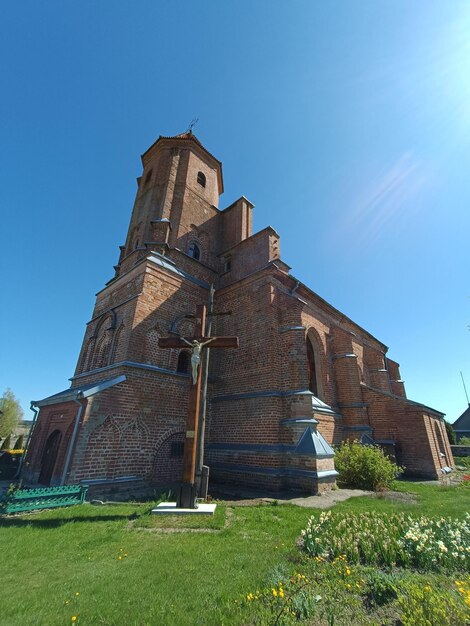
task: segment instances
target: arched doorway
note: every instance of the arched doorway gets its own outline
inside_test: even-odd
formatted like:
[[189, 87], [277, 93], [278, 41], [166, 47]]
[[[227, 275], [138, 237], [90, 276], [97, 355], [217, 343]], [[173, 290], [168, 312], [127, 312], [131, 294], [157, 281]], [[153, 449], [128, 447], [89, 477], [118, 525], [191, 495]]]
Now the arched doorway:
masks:
[[54, 430], [47, 439], [41, 461], [41, 469], [38, 481], [41, 484], [46, 485], [50, 485], [56, 462], [62, 436], [60, 430]]

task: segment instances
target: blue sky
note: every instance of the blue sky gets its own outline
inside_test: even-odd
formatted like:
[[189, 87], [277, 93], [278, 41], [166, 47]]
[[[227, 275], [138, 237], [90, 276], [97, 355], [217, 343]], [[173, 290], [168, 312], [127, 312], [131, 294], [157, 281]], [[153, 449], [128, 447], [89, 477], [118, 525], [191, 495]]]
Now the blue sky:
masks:
[[420, 0], [318, 2], [314, 0], [207, 1], [26, 1], [4, 5], [0, 27], [0, 140], [1, 273], [2, 277], [0, 391], [11, 386], [28, 414], [29, 402], [68, 388], [96, 293], [112, 275], [120, 244], [124, 242], [136, 187], [135, 179], [141, 172], [140, 155], [159, 136], [181, 133], [198, 116], [197, 136], [224, 164], [223, 208], [243, 194], [255, 203], [255, 229], [271, 225], [281, 234], [281, 253], [294, 275], [390, 347], [389, 356], [400, 363], [409, 398], [442, 410], [452, 422], [467, 406], [459, 373], [462, 369], [470, 388], [470, 303], [468, 242], [470, 229], [470, 8], [469, 2]]

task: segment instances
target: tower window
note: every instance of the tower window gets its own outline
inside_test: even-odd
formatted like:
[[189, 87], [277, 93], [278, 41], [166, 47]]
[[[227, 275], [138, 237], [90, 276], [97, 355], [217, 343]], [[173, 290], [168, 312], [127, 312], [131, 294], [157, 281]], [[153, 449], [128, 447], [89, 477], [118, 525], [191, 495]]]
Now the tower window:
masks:
[[191, 242], [189, 246], [188, 251], [189, 256], [197, 260], [201, 259], [200, 258], [200, 249], [198, 245], [194, 242]]
[[206, 177], [204, 173], [200, 171], [199, 171], [197, 175], [197, 181], [202, 187], [206, 187]]
[[187, 374], [189, 371], [189, 352], [186, 350], [184, 350], [179, 353], [178, 358], [177, 366], [176, 370], [178, 373], [182, 373]]

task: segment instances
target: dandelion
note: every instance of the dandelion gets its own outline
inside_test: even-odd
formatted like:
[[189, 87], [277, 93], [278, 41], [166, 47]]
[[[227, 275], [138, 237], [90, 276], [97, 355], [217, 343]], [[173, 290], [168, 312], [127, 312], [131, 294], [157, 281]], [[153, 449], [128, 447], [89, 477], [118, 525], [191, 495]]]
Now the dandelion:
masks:
[[77, 619], [77, 615], [76, 617], [75, 615], [71, 617], [71, 621], [74, 622], [76, 622], [78, 618]]
[[80, 592], [75, 592], [75, 596], [79, 596], [80, 594]]
[[272, 595], [275, 597], [277, 597], [278, 594], [277, 589], [273, 588], [272, 589]]
[[429, 592], [431, 591], [431, 587], [429, 585], [425, 585], [427, 586], [424, 586], [423, 591], [425, 592]]

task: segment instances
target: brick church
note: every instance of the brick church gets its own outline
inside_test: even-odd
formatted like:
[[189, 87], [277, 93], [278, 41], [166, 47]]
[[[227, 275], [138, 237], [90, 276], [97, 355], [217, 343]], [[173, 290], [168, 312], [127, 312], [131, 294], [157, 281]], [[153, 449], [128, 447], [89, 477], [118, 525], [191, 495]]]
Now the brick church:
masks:
[[37, 416], [22, 471], [27, 482], [54, 485], [80, 482], [119, 489], [130, 484], [163, 487], [179, 482], [182, 469], [182, 448], [188, 404], [190, 353], [184, 349], [163, 350], [157, 343], [162, 336], [193, 336], [195, 307], [206, 302], [214, 286], [214, 312], [232, 312], [212, 318], [212, 334], [239, 336], [239, 350], [211, 350], [208, 374], [204, 461], [210, 468], [210, 483], [263, 487], [270, 490], [293, 489], [313, 493], [328, 489], [336, 482], [333, 446], [346, 438], [383, 445], [410, 474], [436, 478], [454, 464], [441, 412], [407, 399], [398, 363], [387, 357], [387, 346], [295, 278], [281, 256], [279, 234], [271, 227], [252, 233], [252, 205], [244, 196], [223, 210], [218, 207], [223, 188], [222, 165], [190, 131], [173, 137], [160, 137], [142, 156], [143, 169], [125, 243], [121, 248], [115, 275], [98, 294], [70, 388], [31, 404]]

